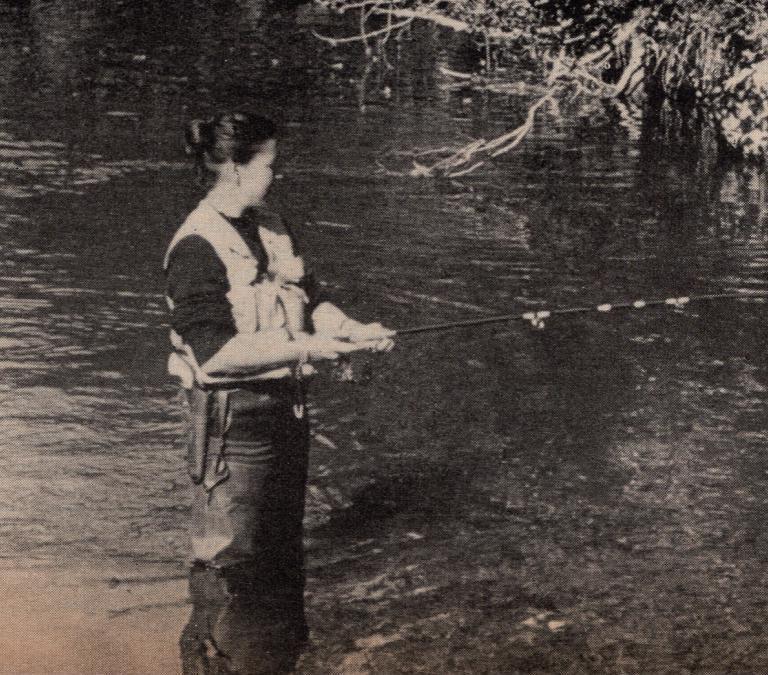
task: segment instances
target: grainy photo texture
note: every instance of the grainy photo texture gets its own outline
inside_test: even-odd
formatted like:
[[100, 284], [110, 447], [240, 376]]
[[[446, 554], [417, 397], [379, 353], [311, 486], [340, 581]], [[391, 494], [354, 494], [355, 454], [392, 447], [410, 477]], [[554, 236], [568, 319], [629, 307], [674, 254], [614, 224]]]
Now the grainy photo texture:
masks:
[[402, 673], [588, 675], [768, 673], [768, 535], [767, 183], [764, 162], [768, 144], [768, 8], [755, 0], [0, 0], [0, 401], [0, 566], [0, 675], [385, 675]]

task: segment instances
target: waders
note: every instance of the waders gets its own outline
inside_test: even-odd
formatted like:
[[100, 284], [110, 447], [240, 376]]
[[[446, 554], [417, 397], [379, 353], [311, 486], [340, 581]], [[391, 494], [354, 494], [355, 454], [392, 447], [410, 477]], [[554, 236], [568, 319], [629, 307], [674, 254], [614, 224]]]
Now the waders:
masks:
[[290, 672], [306, 641], [308, 633], [304, 615], [303, 520], [309, 439], [307, 416], [296, 414], [299, 404], [295, 380], [252, 383], [238, 389], [206, 391], [196, 386], [187, 392], [190, 408], [189, 471], [193, 482], [192, 527], [192, 567], [190, 573], [190, 593], [194, 609], [180, 640], [185, 675], [226, 673], [251, 674]]

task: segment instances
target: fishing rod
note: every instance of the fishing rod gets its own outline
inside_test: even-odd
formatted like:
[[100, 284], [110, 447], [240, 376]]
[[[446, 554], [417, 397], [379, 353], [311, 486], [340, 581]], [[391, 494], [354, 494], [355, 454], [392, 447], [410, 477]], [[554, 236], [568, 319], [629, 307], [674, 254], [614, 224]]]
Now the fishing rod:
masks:
[[460, 328], [515, 321], [520, 320], [530, 322], [534, 328], [543, 329], [546, 320], [554, 316], [595, 312], [606, 313], [614, 310], [635, 309], [639, 310], [651, 307], [659, 307], [682, 308], [691, 302], [727, 299], [764, 299], [766, 294], [727, 293], [715, 293], [702, 295], [673, 297], [647, 300], [639, 299], [632, 301], [547, 310], [540, 310], [470, 319], [411, 327], [397, 330], [395, 336], [401, 336], [443, 331]]

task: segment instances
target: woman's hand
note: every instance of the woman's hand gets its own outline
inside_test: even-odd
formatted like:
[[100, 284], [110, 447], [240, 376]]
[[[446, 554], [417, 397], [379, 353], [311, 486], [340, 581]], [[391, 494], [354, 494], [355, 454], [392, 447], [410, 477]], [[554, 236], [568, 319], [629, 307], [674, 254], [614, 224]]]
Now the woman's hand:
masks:
[[383, 352], [389, 352], [394, 346], [394, 342], [392, 338], [396, 335], [396, 331], [386, 328], [380, 322], [375, 322], [364, 324], [351, 319], [347, 319], [342, 324], [340, 337], [343, 337], [362, 348], [366, 348], [372, 351]]

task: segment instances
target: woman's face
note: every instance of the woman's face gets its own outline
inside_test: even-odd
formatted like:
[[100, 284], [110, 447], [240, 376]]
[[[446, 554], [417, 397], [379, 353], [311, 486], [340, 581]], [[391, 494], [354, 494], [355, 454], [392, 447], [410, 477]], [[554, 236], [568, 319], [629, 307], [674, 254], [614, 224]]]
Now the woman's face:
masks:
[[273, 166], [276, 156], [276, 141], [272, 139], [266, 142], [258, 153], [246, 165], [237, 165], [240, 182], [240, 188], [248, 205], [253, 206], [261, 203], [268, 191], [273, 179]]

